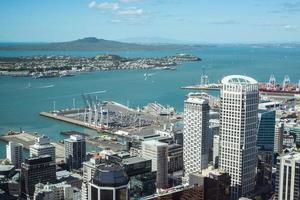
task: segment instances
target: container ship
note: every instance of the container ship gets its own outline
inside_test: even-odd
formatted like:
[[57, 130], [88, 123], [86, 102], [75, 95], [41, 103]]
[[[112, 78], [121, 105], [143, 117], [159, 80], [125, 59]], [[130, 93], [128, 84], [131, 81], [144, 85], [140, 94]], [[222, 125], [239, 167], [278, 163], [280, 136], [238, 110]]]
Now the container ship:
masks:
[[282, 84], [277, 83], [274, 75], [271, 75], [271, 76], [268, 83], [259, 83], [259, 90], [261, 94], [272, 95], [282, 95], [287, 96], [300, 95], [300, 80], [298, 84], [292, 84], [288, 75], [285, 76]]

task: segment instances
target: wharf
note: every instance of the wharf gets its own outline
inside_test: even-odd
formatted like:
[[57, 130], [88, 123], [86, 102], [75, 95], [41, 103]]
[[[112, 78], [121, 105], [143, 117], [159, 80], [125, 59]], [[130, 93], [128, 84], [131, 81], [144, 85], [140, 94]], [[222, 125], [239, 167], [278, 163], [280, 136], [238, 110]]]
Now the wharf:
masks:
[[181, 87], [181, 89], [194, 90], [204, 90], [219, 91], [221, 89], [222, 85], [223, 84], [208, 84], [206, 85], [197, 85], [185, 86]]
[[[5, 134], [0, 136], [0, 140], [1, 140], [8, 143], [8, 142], [13, 141], [22, 144], [24, 149], [29, 150], [30, 145], [33, 145], [35, 140], [39, 135], [38, 134], [34, 134], [23, 132], [21, 133]], [[60, 143], [56, 142], [50, 142], [55, 146], [56, 152], [56, 162], [61, 162], [59, 161], [64, 160], [64, 145]]]
[[81, 135], [85, 137], [87, 143], [98, 147], [102, 149], [109, 149], [115, 151], [119, 151], [124, 150], [125, 145], [118, 143], [118, 142], [106, 139], [102, 139], [99, 137], [92, 137], [88, 134], [75, 131], [67, 131], [65, 132], [64, 132], [59, 133], [66, 136], [75, 135], [73, 134], [80, 135]]

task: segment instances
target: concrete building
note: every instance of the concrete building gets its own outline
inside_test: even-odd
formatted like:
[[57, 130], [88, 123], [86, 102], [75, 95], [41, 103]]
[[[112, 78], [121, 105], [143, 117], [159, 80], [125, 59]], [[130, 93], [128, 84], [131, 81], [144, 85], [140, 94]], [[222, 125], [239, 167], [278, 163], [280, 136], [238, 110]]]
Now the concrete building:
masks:
[[35, 143], [34, 144], [30, 146], [30, 157], [34, 157], [44, 155], [50, 155], [53, 161], [55, 162], [55, 146], [50, 143], [50, 138], [47, 136], [42, 136], [35, 139]]
[[173, 173], [177, 171], [183, 170], [183, 146], [178, 144], [169, 144], [168, 147], [168, 173]]
[[21, 163], [23, 162], [23, 145], [15, 142], [14, 141], [10, 141], [6, 146], [6, 157], [11, 163], [12, 164], [18, 169], [21, 167]]
[[194, 172], [200, 171], [208, 166], [208, 143], [209, 121], [209, 106], [208, 101], [199, 97], [195, 95], [189, 95], [187, 99], [185, 100], [184, 105], [184, 118], [183, 123], [184, 121], [183, 136], [183, 150], [184, 172], [184, 181], [188, 183], [189, 175]]
[[65, 162], [70, 170], [74, 169], [78, 169], [82, 167], [82, 163], [85, 161], [86, 157], [86, 142], [84, 137], [79, 135], [71, 135], [69, 139], [65, 139], [64, 141], [65, 153]]
[[182, 186], [174, 187], [171, 189], [163, 193], [157, 193], [153, 195], [142, 198], [145, 200], [204, 200], [204, 190], [203, 183], [202, 185], [198, 185], [183, 187]]
[[282, 156], [277, 159], [276, 176], [275, 199], [278, 200], [298, 200], [300, 196], [300, 153], [294, 153], [294, 152]]
[[102, 165], [98, 167], [94, 174], [93, 178], [89, 181], [88, 186], [88, 199], [91, 200], [128, 200], [129, 198], [128, 187], [129, 189], [129, 179], [123, 168], [119, 165], [112, 164], [114, 165]]
[[274, 152], [277, 153], [281, 153], [283, 149], [283, 141], [284, 127], [284, 123], [282, 122], [277, 122], [275, 128], [274, 146]]
[[68, 200], [73, 200], [74, 195], [73, 194], [74, 188], [70, 185], [64, 182], [60, 182], [62, 183], [52, 184], [49, 183], [45, 184], [40, 183], [36, 184], [35, 188], [34, 197], [33, 199], [36, 200], [63, 200], [61, 199]]
[[151, 159], [152, 163], [152, 172], [156, 171], [157, 175], [156, 181], [156, 185], [157, 189], [164, 189], [168, 187], [168, 144], [164, 143], [154, 140], [151, 140], [147, 141], [143, 141], [142, 144], [142, 149], [141, 153], [143, 158], [147, 159]]
[[33, 198], [35, 187], [36, 184], [41, 183], [45, 184], [49, 182], [50, 183], [54, 183], [56, 180], [56, 166], [54, 162], [52, 161], [52, 157], [48, 155], [41, 155], [43, 156], [33, 157], [25, 160], [25, 163], [22, 163], [21, 168], [21, 194], [23, 198]]
[[258, 110], [259, 94], [257, 81], [249, 77], [238, 75], [231, 75], [222, 79], [222, 88], [220, 94], [220, 136], [219, 165], [220, 169], [226, 172], [228, 172], [231, 177], [231, 199], [237, 199], [250, 193], [254, 190], [255, 184], [255, 172], [257, 160], [256, 140], [257, 132]]
[[88, 200], [88, 186], [89, 182], [94, 176], [95, 172], [97, 169], [101, 164], [101, 158], [99, 157], [92, 157], [89, 161], [83, 162], [83, 180], [81, 190], [82, 190], [81, 195], [81, 199], [84, 200]]
[[[12, 197], [16, 197], [15, 198], [19, 197], [20, 191], [20, 171], [16, 169], [14, 165], [0, 165], [0, 191], [5, 193]], [[2, 199], [1, 196], [0, 194], [0, 199]], [[4, 197], [3, 199], [5, 199]]]
[[219, 135], [214, 135], [213, 144], [213, 166], [217, 168], [219, 164]]

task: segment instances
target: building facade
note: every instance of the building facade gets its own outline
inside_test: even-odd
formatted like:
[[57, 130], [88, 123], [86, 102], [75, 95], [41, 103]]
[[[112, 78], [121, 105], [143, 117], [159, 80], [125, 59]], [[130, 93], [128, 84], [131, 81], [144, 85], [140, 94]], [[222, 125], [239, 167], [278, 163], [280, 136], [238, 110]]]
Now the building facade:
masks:
[[78, 169], [82, 167], [82, 163], [85, 161], [86, 157], [86, 143], [85, 138], [79, 135], [71, 135], [69, 139], [65, 139], [64, 141], [65, 153], [65, 162], [70, 170], [74, 169]]
[[184, 181], [188, 183], [189, 175], [194, 172], [199, 171], [207, 167], [208, 163], [208, 137], [207, 137], [209, 130], [209, 106], [208, 101], [199, 97], [192, 95], [194, 96], [188, 96], [184, 103], [184, 118], [183, 123], [184, 121], [183, 136], [183, 150], [184, 172]]
[[278, 200], [299, 200], [300, 196], [300, 153], [290, 153], [280, 157], [277, 159], [276, 176], [275, 199]]
[[275, 114], [276, 114], [275, 110], [259, 110], [258, 115], [259, 119], [258, 128], [257, 141], [258, 151], [264, 151], [273, 152], [274, 146], [275, 125]]
[[49, 183], [45, 184], [39, 183], [35, 186], [34, 199], [35, 200], [73, 200], [73, 192], [74, 188], [70, 185], [64, 182], [60, 182], [62, 183], [52, 184]]
[[6, 146], [6, 157], [11, 163], [12, 164], [18, 169], [21, 167], [21, 163], [23, 162], [23, 145], [15, 142], [14, 141], [10, 141]]
[[141, 153], [143, 158], [147, 159], [151, 159], [152, 163], [152, 172], [156, 171], [157, 175], [156, 182], [156, 188], [159, 189], [164, 189], [168, 187], [168, 144], [154, 140], [150, 140], [148, 141], [143, 141], [142, 144], [142, 151]]
[[129, 198], [128, 187], [129, 189], [129, 179], [123, 168], [119, 165], [102, 165], [97, 168], [97, 169], [94, 174], [93, 178], [89, 181], [88, 188], [88, 199], [91, 200], [128, 200]]
[[231, 199], [237, 199], [250, 193], [254, 190], [255, 184], [255, 174], [257, 154], [256, 139], [257, 133], [258, 111], [259, 94], [257, 81], [249, 77], [238, 75], [231, 75], [233, 76], [228, 76], [222, 79], [222, 88], [220, 94], [220, 141], [219, 162], [219, 166], [223, 171], [228, 172], [231, 177]]
[[46, 136], [42, 136], [35, 139], [35, 143], [34, 144], [30, 146], [30, 157], [34, 157], [44, 155], [50, 155], [53, 161], [55, 161], [55, 147], [54, 145], [50, 143], [50, 138]]
[[276, 123], [275, 129], [274, 146], [274, 152], [277, 153], [281, 153], [283, 149], [283, 142], [284, 128], [284, 124], [283, 122], [280, 122]]
[[25, 163], [22, 163], [21, 168], [21, 194], [23, 198], [32, 198], [34, 194], [35, 186], [36, 184], [41, 183], [45, 184], [49, 182], [50, 183], [54, 183], [56, 180], [56, 166], [54, 162], [52, 160], [51, 156], [47, 155], [41, 155], [43, 156], [33, 157], [25, 160]]

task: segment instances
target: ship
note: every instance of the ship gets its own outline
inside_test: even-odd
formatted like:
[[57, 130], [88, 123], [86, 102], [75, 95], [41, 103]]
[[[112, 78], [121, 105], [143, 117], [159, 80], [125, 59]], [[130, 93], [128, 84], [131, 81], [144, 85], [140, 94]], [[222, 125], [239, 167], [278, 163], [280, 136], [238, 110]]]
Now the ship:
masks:
[[277, 83], [276, 80], [275, 76], [272, 74], [270, 77], [270, 78], [268, 83], [259, 83], [259, 90], [261, 94], [274, 95], [283, 95], [287, 96], [300, 95], [300, 80], [298, 84], [292, 84], [288, 75], [285, 75], [284, 79], [282, 84]]

